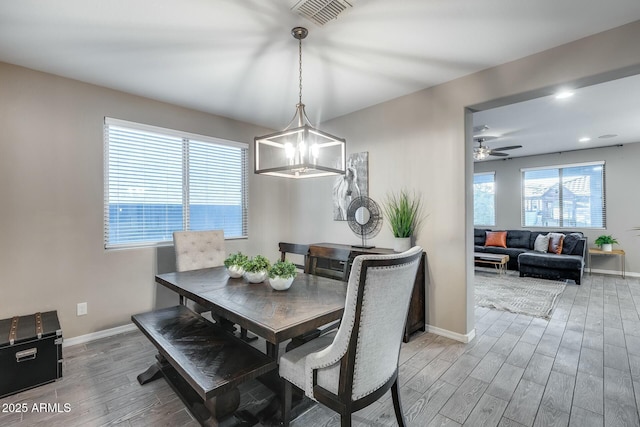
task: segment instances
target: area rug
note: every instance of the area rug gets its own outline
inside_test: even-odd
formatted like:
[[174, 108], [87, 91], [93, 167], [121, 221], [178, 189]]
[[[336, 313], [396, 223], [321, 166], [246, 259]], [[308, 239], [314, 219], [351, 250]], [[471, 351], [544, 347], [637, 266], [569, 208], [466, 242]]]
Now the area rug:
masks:
[[524, 277], [519, 277], [515, 274], [498, 275], [494, 272], [475, 271], [475, 301], [478, 306], [494, 308], [500, 310], [549, 319], [559, 297], [565, 289], [565, 283], [556, 281]]

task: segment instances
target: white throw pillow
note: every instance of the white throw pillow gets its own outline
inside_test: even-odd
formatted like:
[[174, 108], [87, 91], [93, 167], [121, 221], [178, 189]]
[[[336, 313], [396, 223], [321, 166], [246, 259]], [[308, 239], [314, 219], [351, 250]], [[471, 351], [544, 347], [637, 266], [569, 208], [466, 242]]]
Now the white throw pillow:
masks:
[[548, 249], [549, 241], [549, 237], [550, 236], [541, 234], [536, 237], [536, 239], [534, 243], [534, 251], [547, 253]]

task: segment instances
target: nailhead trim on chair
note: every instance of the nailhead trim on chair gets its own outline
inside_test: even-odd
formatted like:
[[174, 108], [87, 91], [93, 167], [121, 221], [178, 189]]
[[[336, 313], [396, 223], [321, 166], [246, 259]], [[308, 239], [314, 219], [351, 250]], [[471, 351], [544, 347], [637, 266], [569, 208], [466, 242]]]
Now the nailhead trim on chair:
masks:
[[[344, 332], [345, 338], [341, 339], [340, 335], [336, 335], [336, 337], [331, 345], [315, 354], [319, 354], [325, 352], [330, 349], [337, 352], [333, 358], [326, 362], [315, 365], [309, 356], [305, 364], [305, 370], [310, 373], [307, 377], [307, 383], [305, 389], [305, 394], [310, 398], [315, 400], [312, 394], [313, 374], [313, 370], [318, 369], [326, 368], [336, 364], [345, 355], [348, 348], [350, 336], [355, 323], [355, 317], [358, 292], [354, 292], [351, 300], [346, 302], [345, 309], [342, 321], [348, 320], [349, 329]], [[354, 262], [349, 279], [349, 286], [352, 286], [352, 276], [354, 284], [357, 288], [362, 268], [362, 261]], [[367, 255], [366, 259], [371, 260], [388, 258], [388, 255]], [[376, 267], [381, 269], [385, 268], [388, 269], [399, 268], [403, 265], [384, 267]], [[336, 344], [341, 346], [333, 349]], [[344, 329], [340, 328], [338, 334]]]
[[[341, 345], [337, 348], [337, 352], [335, 357], [324, 363], [317, 365], [312, 365], [310, 358], [308, 358], [305, 364], [305, 370], [309, 373], [307, 380], [306, 395], [311, 399], [315, 400], [312, 393], [313, 375], [313, 370], [325, 368], [335, 364], [345, 355], [348, 348], [350, 334], [353, 329], [355, 321], [355, 309], [357, 302], [357, 298], [358, 292], [353, 292], [352, 301], [347, 301], [345, 305], [345, 309], [342, 321], [343, 322], [347, 320], [345, 315], [349, 312], [348, 324], [349, 326], [347, 331], [345, 332], [347, 336], [346, 339], [339, 340], [338, 334], [331, 345], [320, 351], [323, 352], [337, 344]], [[349, 286], [352, 285], [351, 277], [360, 278], [362, 262], [356, 262], [352, 267], [349, 279]], [[353, 285], [357, 287], [359, 285], [355, 279]]]
[[[364, 391], [360, 394], [352, 396], [353, 399], [356, 400], [362, 397], [366, 396], [370, 394], [374, 391], [381, 387], [392, 377], [393, 373], [386, 378], [376, 387], [371, 390]], [[374, 270], [394, 270], [399, 269], [405, 267], [408, 263], [400, 264], [395, 266], [375, 267]], [[358, 335], [357, 343], [356, 348], [355, 363], [354, 367], [358, 365], [358, 361], [360, 354], [361, 335]], [[365, 305], [365, 301], [367, 297], [367, 288], [365, 285], [363, 296], [363, 305]], [[356, 385], [360, 379], [355, 375], [354, 375], [353, 384], [353, 388], [356, 389]]]
[[391, 255], [359, 256], [354, 260], [347, 288], [347, 295], [342, 322], [335, 336], [324, 336], [282, 355], [280, 362], [280, 375], [285, 379], [284, 386], [285, 397], [281, 408], [286, 426], [290, 418], [292, 384], [304, 389], [306, 395], [340, 414], [341, 425], [351, 425], [350, 420], [353, 413], [372, 404], [390, 390], [397, 422], [401, 425], [406, 425], [399, 397], [398, 384], [398, 360], [408, 308], [420, 260], [423, 254], [422, 248], [416, 246], [404, 253]]

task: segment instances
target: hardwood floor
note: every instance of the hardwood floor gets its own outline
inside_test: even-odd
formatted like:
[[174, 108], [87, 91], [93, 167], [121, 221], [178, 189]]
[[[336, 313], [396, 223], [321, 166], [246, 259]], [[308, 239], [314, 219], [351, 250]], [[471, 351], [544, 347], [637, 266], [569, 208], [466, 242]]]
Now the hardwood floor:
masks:
[[[480, 307], [475, 309], [477, 337], [468, 345], [431, 334], [419, 334], [402, 347], [400, 376], [402, 404], [410, 426], [605, 426], [640, 426], [638, 410], [640, 399], [640, 281], [637, 277], [624, 279], [613, 276], [585, 275], [582, 286], [567, 284], [550, 321]], [[135, 377], [154, 361], [155, 350], [141, 333], [133, 332], [64, 349], [64, 377], [59, 381], [0, 400], [0, 426], [11, 426], [194, 426], [198, 425], [163, 379], [143, 386], [138, 385]], [[354, 415], [354, 426], [379, 426], [396, 425], [391, 399], [388, 393], [379, 401]], [[315, 406], [293, 422], [293, 426], [339, 426], [339, 418], [331, 411], [321, 406]], [[242, 388], [242, 404], [257, 407], [266, 403], [270, 392], [256, 381]], [[33, 403], [59, 403], [60, 411], [32, 412]], [[24, 413], [9, 412], [5, 404], [26, 403], [30, 410]], [[70, 411], [64, 412], [64, 403], [70, 404]]]

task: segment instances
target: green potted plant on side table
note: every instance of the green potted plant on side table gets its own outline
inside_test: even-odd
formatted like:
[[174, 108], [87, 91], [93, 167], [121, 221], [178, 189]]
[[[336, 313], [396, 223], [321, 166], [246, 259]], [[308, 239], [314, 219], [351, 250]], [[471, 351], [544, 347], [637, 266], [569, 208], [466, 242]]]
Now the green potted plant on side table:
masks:
[[403, 252], [409, 249], [412, 244], [412, 239], [421, 221], [421, 215], [422, 207], [420, 198], [403, 190], [396, 194], [392, 193], [388, 195], [384, 204], [383, 209], [395, 238], [394, 247], [394, 252]]
[[594, 243], [598, 246], [601, 247], [602, 250], [606, 252], [611, 252], [612, 250], [612, 245], [614, 244], [618, 244], [618, 241], [610, 235], [601, 235], [596, 239]]
[[297, 273], [296, 265], [291, 262], [286, 260], [284, 261], [278, 261], [272, 265], [269, 271], [269, 282], [273, 289], [278, 290], [285, 290], [289, 289]]
[[245, 271], [244, 268], [244, 264], [248, 261], [248, 257], [240, 252], [231, 255], [225, 259], [224, 264], [230, 277], [233, 278], [237, 278], [242, 277]]
[[270, 263], [268, 259], [261, 255], [257, 255], [244, 263], [244, 277], [251, 283], [259, 283], [264, 281], [267, 277], [268, 271], [270, 267]]

